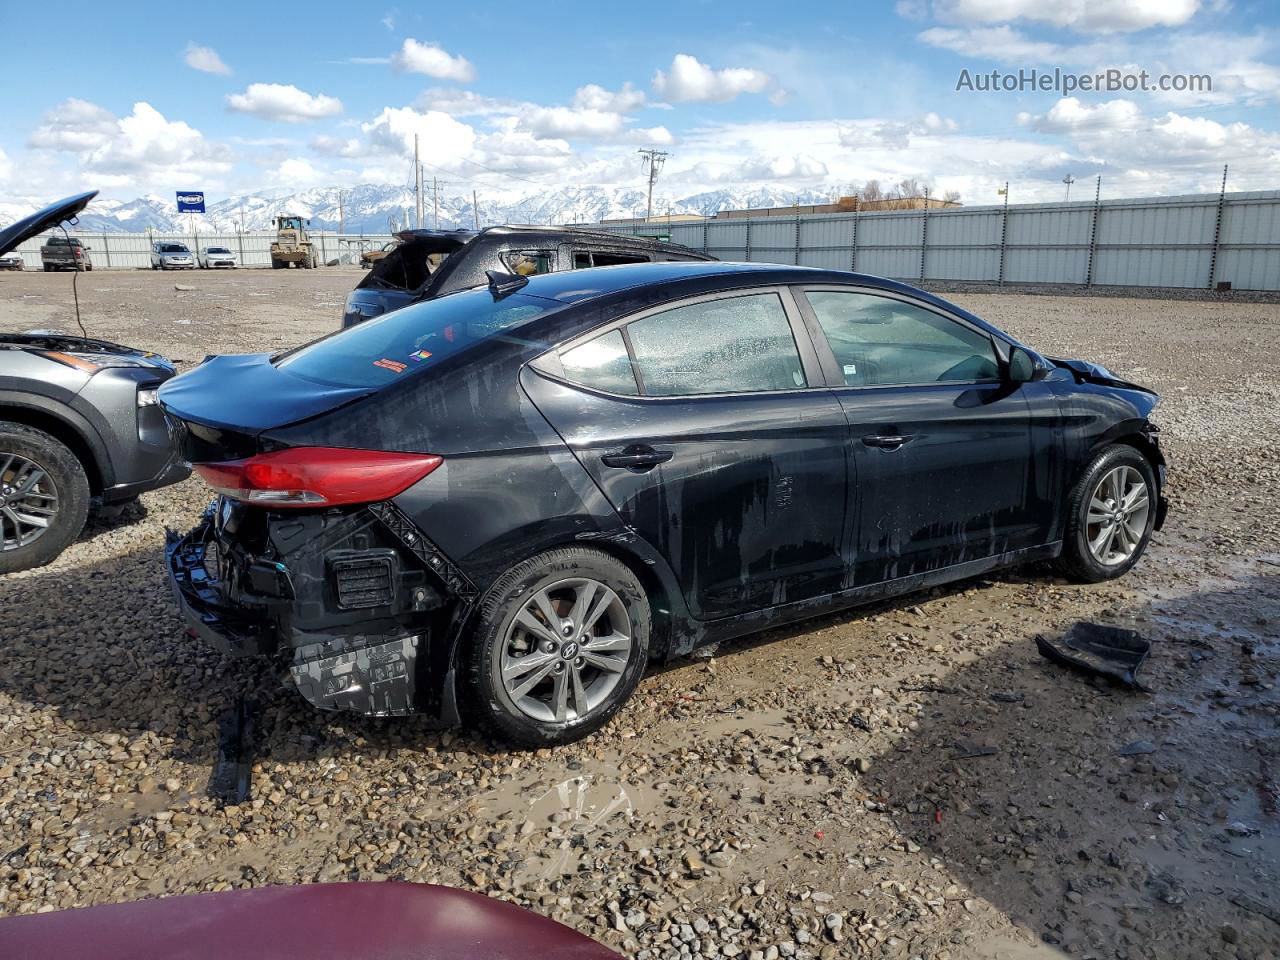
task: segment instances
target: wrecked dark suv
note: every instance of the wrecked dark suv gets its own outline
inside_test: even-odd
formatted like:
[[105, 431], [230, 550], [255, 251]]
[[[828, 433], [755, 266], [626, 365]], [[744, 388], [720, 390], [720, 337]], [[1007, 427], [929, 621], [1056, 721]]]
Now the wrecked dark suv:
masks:
[[371, 270], [348, 296], [344, 310], [344, 328], [407, 305], [485, 283], [488, 271], [527, 276], [594, 267], [653, 262], [714, 260], [710, 256], [656, 237], [630, 236], [568, 227], [496, 226], [477, 231], [405, 230], [396, 235], [399, 242], [374, 261]]
[[613, 267], [525, 278], [494, 275], [490, 284], [407, 307], [283, 354], [217, 357], [162, 387], [160, 402], [181, 433], [184, 454], [219, 496], [200, 526], [168, 544], [169, 572], [191, 633], [235, 655], [283, 655], [302, 694], [317, 707], [383, 715], [422, 711], [451, 724], [467, 713], [519, 744], [551, 744], [577, 739], [605, 723], [631, 694], [648, 664], [753, 631], [1029, 561], [1051, 559], [1079, 580], [1109, 580], [1133, 567], [1164, 517], [1164, 463], [1150, 413], [1158, 397], [1087, 362], [1048, 359], [956, 306], [900, 283], [850, 273], [760, 264], [671, 263]]

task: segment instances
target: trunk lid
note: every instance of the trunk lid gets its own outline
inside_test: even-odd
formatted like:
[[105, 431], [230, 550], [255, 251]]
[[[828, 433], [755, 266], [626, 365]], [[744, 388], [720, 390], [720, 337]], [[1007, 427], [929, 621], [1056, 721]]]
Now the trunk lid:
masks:
[[157, 399], [177, 431], [184, 457], [192, 463], [237, 458], [257, 451], [257, 439], [263, 431], [294, 424], [328, 412], [375, 392], [373, 388], [330, 386], [289, 373], [272, 362], [272, 354], [215, 356], [162, 386]]

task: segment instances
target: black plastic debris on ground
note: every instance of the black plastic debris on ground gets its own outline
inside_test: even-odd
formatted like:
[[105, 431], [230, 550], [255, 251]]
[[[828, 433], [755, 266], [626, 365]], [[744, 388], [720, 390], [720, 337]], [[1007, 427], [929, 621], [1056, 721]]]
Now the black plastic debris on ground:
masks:
[[235, 706], [222, 714], [218, 721], [218, 757], [209, 781], [208, 792], [210, 797], [225, 805], [237, 805], [245, 802], [249, 799], [251, 787], [252, 749], [252, 726], [255, 703], [240, 697]]
[[1035, 640], [1040, 655], [1051, 661], [1088, 674], [1104, 677], [1135, 690], [1148, 690], [1137, 678], [1137, 673], [1152, 648], [1150, 641], [1133, 630], [1089, 622], [1080, 622], [1073, 625], [1059, 639], [1037, 634]]

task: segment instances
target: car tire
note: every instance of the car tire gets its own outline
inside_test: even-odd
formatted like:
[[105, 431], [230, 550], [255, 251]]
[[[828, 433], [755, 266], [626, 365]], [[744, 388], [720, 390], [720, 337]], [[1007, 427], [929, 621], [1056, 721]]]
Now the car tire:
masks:
[[1057, 567], [1072, 580], [1093, 583], [1114, 579], [1128, 572], [1142, 556], [1149, 544], [1157, 512], [1157, 482], [1151, 463], [1138, 449], [1125, 444], [1114, 444], [1100, 450], [1090, 462], [1069, 494], [1063, 548]]
[[56, 510], [43, 532], [25, 545], [4, 548], [10, 539], [16, 539], [15, 517], [30, 516], [8, 506], [0, 508], [4, 531], [0, 535], [0, 575], [42, 566], [53, 560], [71, 544], [83, 529], [89, 511], [90, 491], [84, 467], [70, 449], [49, 434], [22, 424], [0, 421], [0, 468], [6, 468], [0, 475], [0, 499], [5, 495], [4, 479], [18, 479], [16, 462], [19, 458], [43, 471], [52, 486], [52, 493], [56, 498]]
[[50, 265], [44, 263], [43, 268], [43, 272], [52, 272], [54, 268]]
[[[546, 552], [519, 563], [501, 576], [483, 596], [464, 656], [468, 698], [480, 724], [501, 739], [526, 747], [546, 747], [580, 740], [609, 722], [631, 695], [647, 667], [651, 624], [650, 604], [641, 583], [627, 566], [601, 550], [571, 546]], [[513, 675], [510, 668], [526, 657], [539, 657], [539, 666]], [[548, 617], [535, 611], [548, 610], [559, 619], [558, 630], [548, 629]], [[581, 606], [586, 614], [595, 613], [594, 626], [588, 633], [580, 632], [591, 617], [576, 613]], [[541, 630], [535, 635], [520, 624], [531, 622]], [[535, 685], [526, 692], [519, 687], [530, 681]], [[596, 666], [594, 662], [609, 663], [610, 670]], [[556, 703], [565, 704], [557, 718]]]

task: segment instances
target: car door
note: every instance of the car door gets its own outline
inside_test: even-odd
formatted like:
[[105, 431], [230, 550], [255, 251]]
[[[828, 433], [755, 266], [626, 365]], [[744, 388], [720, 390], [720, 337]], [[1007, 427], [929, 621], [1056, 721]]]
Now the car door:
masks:
[[839, 403], [823, 382], [811, 342], [785, 286], [725, 292], [683, 300], [625, 318], [570, 342], [535, 361], [522, 383], [627, 524], [663, 555], [681, 583], [690, 612], [699, 619], [719, 618], [834, 592], [844, 585], [848, 452], [848, 426]]
[[807, 287], [798, 298], [825, 368], [850, 425], [856, 481], [851, 487], [850, 512], [854, 515], [853, 560], [856, 585], [876, 583], [1043, 544], [1051, 538], [1053, 484], [1050, 443], [1033, 429], [1024, 385], [1009, 383], [995, 338], [981, 328], [925, 302], [881, 290]]

